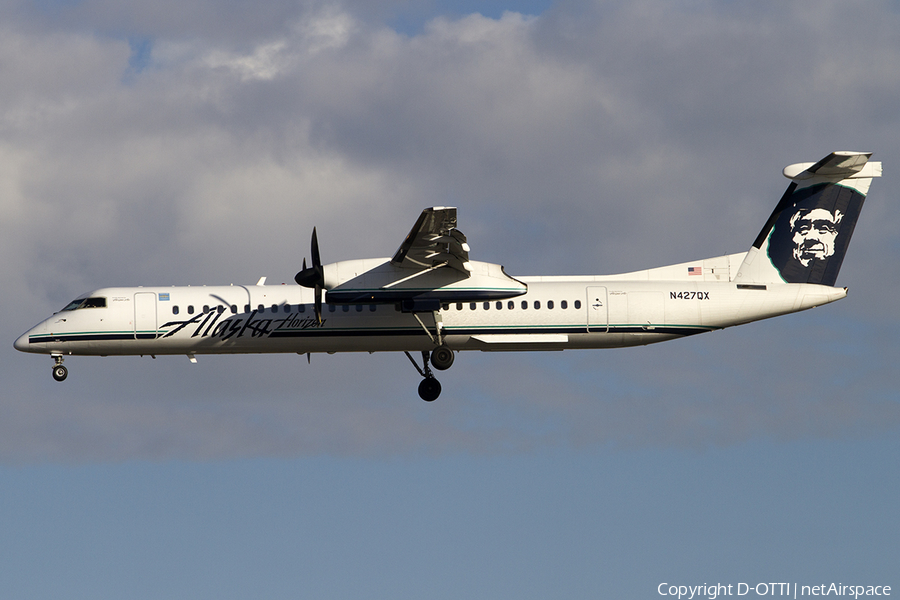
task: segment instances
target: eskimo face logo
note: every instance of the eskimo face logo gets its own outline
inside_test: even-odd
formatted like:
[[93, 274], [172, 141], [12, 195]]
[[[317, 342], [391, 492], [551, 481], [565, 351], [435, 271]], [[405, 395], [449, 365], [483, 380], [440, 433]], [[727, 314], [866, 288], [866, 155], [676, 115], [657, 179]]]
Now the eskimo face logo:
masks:
[[866, 196], [853, 188], [827, 183], [814, 185], [786, 194], [773, 215], [774, 222], [766, 240], [766, 251], [771, 263], [783, 281], [789, 283], [806, 283], [833, 286], [836, 279], [850, 239]]
[[833, 255], [835, 251], [835, 242], [838, 232], [838, 225], [844, 216], [839, 209], [833, 213], [823, 208], [814, 209], [801, 209], [791, 216], [790, 223], [793, 245], [793, 258], [807, 268], [813, 260], [823, 260]]

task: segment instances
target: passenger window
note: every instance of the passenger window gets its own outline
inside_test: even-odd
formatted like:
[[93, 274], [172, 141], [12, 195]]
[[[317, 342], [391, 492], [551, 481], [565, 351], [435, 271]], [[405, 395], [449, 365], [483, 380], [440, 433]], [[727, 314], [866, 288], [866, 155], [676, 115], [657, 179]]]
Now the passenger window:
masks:
[[251, 309], [249, 304], [246, 304], [244, 308], [244, 312], [247, 313], [251, 312]]
[[344, 312], [349, 312], [350, 308], [350, 305], [346, 305], [346, 304], [342, 306], [343, 313]]
[[554, 303], [552, 300], [548, 300], [547, 304], [547, 308], [549, 309], [553, 309], [554, 307]]
[[300, 304], [299, 306], [298, 304], [298, 312], [303, 313], [305, 312], [305, 306], [304, 304]]
[[470, 310], [476, 310], [477, 305], [475, 302], [471, 302], [473, 303], [470, 303]]
[[257, 311], [261, 313], [264, 313], [265, 311], [265, 306], [261, 304], [259, 304], [257, 308]]
[[457, 303], [456, 306], [456, 310], [459, 311], [463, 310], [463, 304], [461, 303]]
[[194, 306], [189, 304], [187, 310], [188, 314], [193, 314], [194, 312]]
[[528, 307], [528, 302], [525, 300], [524, 299], [521, 303], [522, 310], [523, 309], [527, 309]]
[[172, 314], [174, 315], [178, 315], [179, 313], [179, 309], [178, 305], [173, 305], [172, 308]]
[[534, 308], [536, 309], [540, 309], [541, 305], [540, 301], [536, 300], [535, 302], [534, 300]]
[[561, 310], [562, 309], [567, 309], [567, 302], [566, 300], [562, 300], [560, 303]]
[[581, 308], [581, 304], [580, 300], [576, 300], [575, 302], [574, 300], [574, 307], [575, 309], [579, 309]]
[[445, 303], [442, 303], [441, 308], [442, 306], [442, 310], [446, 311], [449, 310], [449, 304]]
[[231, 305], [230, 308], [232, 314], [237, 314], [238, 310], [237, 305]]
[[375, 312], [376, 310], [376, 305], [372, 304], [368, 306], [370, 307], [369, 308], [370, 312]]
[[502, 310], [503, 303], [501, 301], [497, 301], [496, 304], [496, 309], [498, 310]]
[[510, 300], [511, 301], [508, 301], [507, 307], [509, 310], [513, 310], [515, 305], [514, 301]]
[[209, 305], [204, 305], [203, 308], [203, 314], [206, 314], [210, 312], [210, 309]]
[[272, 304], [271, 307], [271, 312], [273, 313], [277, 313], [278, 311], [278, 305], [276, 304]]
[[328, 307], [329, 312], [335, 312], [336, 308], [337, 307], [333, 304], [329, 304]]
[[356, 307], [356, 311], [358, 312], [362, 312], [363, 310], [363, 305], [359, 304], [357, 304]]
[[483, 303], [483, 306], [484, 310], [489, 310], [490, 308], [490, 302], [487, 301]]
[[221, 305], [217, 305], [216, 309], [219, 315], [220, 314], [224, 313], [225, 307]]

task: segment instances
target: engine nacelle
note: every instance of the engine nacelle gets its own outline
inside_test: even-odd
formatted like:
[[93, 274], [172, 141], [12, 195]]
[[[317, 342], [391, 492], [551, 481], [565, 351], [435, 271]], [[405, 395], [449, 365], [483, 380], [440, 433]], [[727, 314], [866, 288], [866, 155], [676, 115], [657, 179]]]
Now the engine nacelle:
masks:
[[391, 260], [387, 258], [371, 258], [367, 259], [358, 259], [342, 261], [323, 265], [324, 283], [325, 290], [331, 290], [368, 272], [378, 268]]
[[343, 261], [323, 266], [327, 302], [338, 304], [377, 304], [394, 303], [414, 300], [418, 301], [435, 300], [443, 303], [499, 300], [524, 295], [527, 291], [527, 285], [507, 275], [501, 265], [476, 261], [468, 262], [469, 268], [465, 273], [448, 266], [420, 269], [402, 268], [385, 258]]

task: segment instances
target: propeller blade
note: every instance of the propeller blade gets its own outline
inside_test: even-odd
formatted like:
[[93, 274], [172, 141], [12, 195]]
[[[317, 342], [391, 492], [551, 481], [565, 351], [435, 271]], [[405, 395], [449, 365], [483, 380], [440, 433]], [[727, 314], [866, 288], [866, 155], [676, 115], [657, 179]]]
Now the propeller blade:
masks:
[[302, 270], [295, 275], [295, 282], [299, 285], [309, 288], [313, 288], [317, 286], [324, 286], [324, 270], [321, 263], [318, 245], [316, 228], [314, 228], [311, 243], [312, 265], [308, 267], [304, 257]]
[[311, 239], [311, 266], [307, 267], [306, 258], [303, 259], [302, 270], [295, 275], [295, 282], [304, 287], [315, 289], [314, 307], [317, 323], [322, 324], [322, 294], [324, 287], [324, 271], [321, 261], [319, 250], [316, 227], [314, 227]]
[[315, 226], [312, 233], [311, 244], [311, 256], [312, 264], [313, 268], [321, 268], [321, 263], [317, 238], [317, 232]]

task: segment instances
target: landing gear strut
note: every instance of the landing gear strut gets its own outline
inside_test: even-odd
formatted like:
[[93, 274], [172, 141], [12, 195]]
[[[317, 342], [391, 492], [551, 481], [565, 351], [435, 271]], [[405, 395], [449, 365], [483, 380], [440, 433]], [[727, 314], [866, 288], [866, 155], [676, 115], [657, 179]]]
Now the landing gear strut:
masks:
[[426, 350], [422, 351], [423, 366], [420, 368], [408, 351], [404, 351], [412, 364], [423, 378], [418, 387], [418, 392], [421, 398], [427, 402], [431, 402], [437, 399], [441, 391], [441, 386], [435, 377], [429, 366], [429, 353], [431, 365], [436, 369], [442, 371], [447, 369], [454, 363], [454, 353], [448, 346], [444, 344], [442, 332], [442, 318], [437, 301], [432, 301], [436, 304], [432, 312], [434, 320], [435, 334], [432, 334], [417, 313], [415, 301], [404, 310], [411, 313], [431, 341], [435, 344], [436, 348], [430, 353]]
[[63, 357], [60, 355], [54, 355], [55, 364], [52, 370], [52, 375], [54, 379], [59, 382], [63, 381], [67, 378], [68, 372], [67, 368], [63, 364]]
[[431, 402], [437, 399], [441, 392], [441, 386], [435, 377], [429, 366], [429, 350], [422, 351], [423, 363], [424, 368], [420, 367], [412, 357], [409, 352], [405, 351], [404, 352], [418, 372], [423, 378], [418, 387], [418, 392], [421, 398], [427, 402]]

